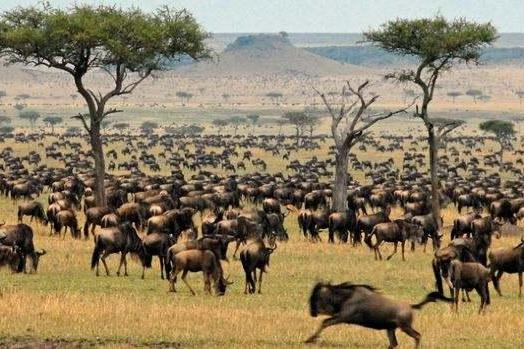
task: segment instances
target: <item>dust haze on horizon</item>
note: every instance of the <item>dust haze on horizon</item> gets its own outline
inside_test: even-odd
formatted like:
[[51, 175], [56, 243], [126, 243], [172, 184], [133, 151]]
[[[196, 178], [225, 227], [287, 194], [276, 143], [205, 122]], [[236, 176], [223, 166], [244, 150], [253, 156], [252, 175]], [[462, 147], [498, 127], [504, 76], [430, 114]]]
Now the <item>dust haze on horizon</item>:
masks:
[[[50, 2], [54, 6], [66, 7], [75, 3], [84, 4], [112, 4], [124, 7], [139, 7], [145, 10], [152, 10], [165, 4], [179, 8], [187, 8], [208, 31], [216, 33], [243, 33], [287, 31], [293, 33], [358, 33], [380, 25], [386, 21], [399, 17], [407, 18], [428, 17], [441, 14], [447, 18], [463, 17], [480, 22], [492, 22], [501, 33], [524, 33], [524, 2], [520, 0], [501, 0], [497, 1], [487, 0], [419, 0], [415, 2], [410, 0], [333, 0], [325, 1], [303, 0], [179, 0], [175, 1], [155, 0], [144, 1], [128, 0], [90, 0], [86, 1], [54, 0]], [[17, 6], [36, 5], [40, 3], [35, 0], [0, 0], [0, 10], [4, 11]]]

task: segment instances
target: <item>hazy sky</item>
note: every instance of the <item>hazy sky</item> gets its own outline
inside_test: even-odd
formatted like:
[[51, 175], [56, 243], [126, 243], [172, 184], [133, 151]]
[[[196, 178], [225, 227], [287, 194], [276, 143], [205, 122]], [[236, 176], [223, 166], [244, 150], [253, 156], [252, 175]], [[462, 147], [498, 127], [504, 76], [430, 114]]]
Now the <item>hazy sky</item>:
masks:
[[[153, 9], [162, 4], [167, 4], [177, 7], [185, 7], [192, 12], [207, 31], [216, 32], [277, 32], [281, 30], [291, 32], [361, 32], [396, 17], [414, 17], [431, 16], [439, 12], [448, 18], [463, 17], [481, 22], [491, 21], [502, 32], [524, 32], [524, 0], [174, 0], [143, 0], [139, 1], [127, 0], [103, 1], [99, 0], [85, 1], [79, 0], [78, 3], [101, 3], [118, 4], [124, 6], [139, 6], [145, 9]], [[17, 5], [26, 5], [38, 3], [38, 0], [0, 0], [0, 9], [5, 10]], [[55, 6], [66, 6], [75, 0], [49, 0]]]

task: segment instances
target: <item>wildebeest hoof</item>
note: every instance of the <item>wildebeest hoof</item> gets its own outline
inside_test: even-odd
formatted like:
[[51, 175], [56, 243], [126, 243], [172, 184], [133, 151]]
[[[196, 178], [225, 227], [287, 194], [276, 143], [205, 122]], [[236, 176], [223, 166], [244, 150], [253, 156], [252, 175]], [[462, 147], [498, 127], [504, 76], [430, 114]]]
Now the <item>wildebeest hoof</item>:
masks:
[[304, 342], [307, 344], [311, 344], [315, 342], [317, 338], [315, 337], [311, 337], [309, 338]]

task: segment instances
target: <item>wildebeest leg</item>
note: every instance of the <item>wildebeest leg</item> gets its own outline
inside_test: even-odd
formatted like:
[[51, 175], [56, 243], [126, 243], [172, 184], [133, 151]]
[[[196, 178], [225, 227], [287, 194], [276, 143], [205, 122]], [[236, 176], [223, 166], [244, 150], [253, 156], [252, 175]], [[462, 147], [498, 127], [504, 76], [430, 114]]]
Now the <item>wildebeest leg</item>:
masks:
[[128, 253], [122, 253], [123, 262], [124, 266], [124, 276], [128, 276], [127, 268], [127, 264], [126, 255]]
[[235, 248], [233, 256], [233, 259], [236, 260], [238, 259], [236, 255], [236, 253], [237, 253], [240, 246], [240, 242], [241, 244], [240, 240], [237, 239], [236, 242]]
[[177, 276], [180, 271], [179, 269], [176, 269], [172, 270], [169, 276], [170, 289], [168, 290], [171, 292], [176, 292], [175, 285], [177, 278]]
[[[499, 270], [492, 278], [495, 289], [499, 296], [502, 296], [500, 288], [500, 283], [499, 283], [501, 276], [502, 278], [503, 271]], [[521, 279], [521, 273], [519, 273], [519, 282]]]
[[[397, 253], [398, 244], [399, 243], [395, 241], [394, 244], [394, 250], [392, 254], [387, 257], [387, 260], [390, 260], [393, 256], [394, 255]], [[402, 254], [403, 254], [403, 250], [402, 249]], [[403, 256], [403, 260], [404, 260], [404, 256]]]
[[398, 342], [395, 333], [395, 329], [388, 329], [387, 332], [388, 337], [389, 341], [389, 345], [388, 349], [392, 349], [398, 346]]
[[204, 291], [211, 295], [211, 275], [207, 273], [204, 272], [203, 274], [204, 282]]
[[[261, 294], [261, 287], [262, 281], [263, 271], [261, 268], [260, 273], [260, 274], [258, 282], [258, 293]], [[255, 272], [256, 274], [256, 271]]]
[[518, 273], [519, 281], [519, 297], [523, 296], [522, 295], [523, 278], [523, 273], [521, 272]]
[[383, 242], [378, 240], [375, 246], [376, 251], [380, 260], [382, 260], [383, 259], [379, 248], [382, 243]]
[[415, 348], [418, 348], [420, 343], [421, 334], [411, 327], [411, 325], [407, 325], [409, 326], [404, 326], [400, 327], [401, 330], [409, 336], [415, 339]]
[[[158, 255], [160, 266], [161, 274], [161, 278], [163, 281], [164, 277], [164, 266], [165, 260], [164, 262], [164, 257], [160, 255], [159, 257]], [[167, 278], [167, 275], [166, 276]]]
[[458, 314], [458, 305], [460, 289], [458, 286], [459, 285], [454, 285], [453, 292], [455, 308], [455, 310]]
[[124, 254], [125, 253], [121, 252], [120, 260], [118, 269], [116, 274], [118, 275], [116, 276], [120, 276], [120, 272], [124, 259], [125, 259]]
[[339, 316], [335, 316], [324, 320], [316, 332], [310, 337], [306, 340], [306, 343], [313, 343], [319, 336], [322, 331], [326, 328], [337, 324], [344, 323], [344, 322]]
[[476, 287], [476, 290], [479, 295], [481, 300], [479, 309], [478, 313], [480, 314], [484, 311], [486, 302], [487, 295], [486, 294], [486, 288], [484, 285], [480, 285]]
[[188, 275], [188, 270], [184, 270], [181, 277], [183, 282], [184, 282], [189, 289], [192, 295], [196, 295], [196, 294], [189, 284], [186, 279], [187, 273]]
[[[108, 267], [105, 260], [106, 257], [109, 256], [110, 253], [106, 251], [105, 251], [103, 255], [102, 254], [101, 259], [106, 271], [106, 275], [108, 276], [110, 275], [109, 272]], [[98, 274], [98, 269], [97, 270], [97, 276]], [[97, 267], [98, 268], [98, 264]]]

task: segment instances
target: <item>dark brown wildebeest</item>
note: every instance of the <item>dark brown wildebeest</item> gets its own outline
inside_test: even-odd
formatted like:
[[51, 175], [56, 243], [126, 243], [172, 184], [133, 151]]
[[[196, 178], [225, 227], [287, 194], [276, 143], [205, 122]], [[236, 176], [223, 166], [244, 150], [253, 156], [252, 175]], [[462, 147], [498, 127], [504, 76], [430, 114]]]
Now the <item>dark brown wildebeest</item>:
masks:
[[521, 242], [515, 247], [508, 247], [491, 250], [489, 254], [490, 266], [489, 264], [491, 276], [495, 289], [500, 296], [502, 296], [499, 282], [504, 272], [509, 274], [518, 273], [519, 281], [519, 297], [522, 297], [523, 276], [524, 268], [524, 238], [521, 238]]
[[152, 260], [153, 256], [157, 256], [159, 260], [160, 266], [161, 275], [161, 279], [164, 279], [164, 269], [165, 271], [166, 279], [169, 275], [169, 268], [166, 260], [168, 253], [169, 248], [176, 243], [176, 239], [174, 235], [170, 235], [159, 233], [152, 233], [145, 236], [142, 241], [146, 254], [145, 259], [147, 261], [143, 264], [142, 279], [144, 279], [145, 273], [145, 265], [151, 265]]
[[126, 222], [134, 223], [137, 230], [141, 230], [145, 225], [145, 221], [148, 217], [149, 204], [144, 203], [140, 202], [141, 203], [126, 203], [119, 207], [116, 212], [122, 222]]
[[245, 288], [244, 293], [255, 293], [256, 289], [256, 280], [257, 282], [256, 269], [260, 270], [258, 281], [258, 293], [261, 293], [262, 274], [266, 271], [266, 266], [268, 266], [271, 253], [273, 253], [276, 248], [270, 248], [266, 247], [262, 239], [255, 239], [257, 240], [248, 241], [246, 246], [240, 254], [240, 258], [245, 274]]
[[487, 251], [491, 245], [492, 235], [494, 234], [496, 238], [500, 238], [501, 235], [500, 230], [502, 224], [494, 220], [489, 216], [477, 219], [474, 219], [471, 224], [471, 229], [473, 233], [473, 238], [471, 242], [474, 246], [470, 247], [470, 250], [475, 253], [477, 260], [482, 264], [486, 266], [487, 264]]
[[29, 272], [37, 272], [40, 257], [46, 254], [46, 250], [36, 251], [33, 242], [33, 232], [30, 226], [22, 223], [15, 225], [0, 225], [4, 236], [1, 241], [1, 244], [6, 246], [17, 247], [22, 258], [18, 272], [27, 272], [26, 266], [27, 256], [32, 260], [32, 270]]
[[18, 210], [17, 214], [19, 223], [23, 223], [23, 216], [30, 216], [30, 221], [31, 223], [35, 217], [41, 224], [47, 225], [48, 221], [42, 204], [36, 201], [31, 202], [23, 203], [18, 206]]
[[336, 285], [332, 285], [328, 283], [318, 283], [314, 286], [309, 300], [310, 312], [311, 316], [326, 315], [331, 316], [324, 320], [319, 328], [306, 342], [310, 343], [314, 342], [325, 328], [340, 324], [354, 324], [369, 328], [387, 331], [389, 342], [389, 348], [395, 348], [398, 344], [395, 333], [397, 328], [413, 338], [418, 348], [422, 336], [412, 327], [413, 317], [413, 310], [419, 310], [427, 303], [439, 300], [451, 302], [450, 298], [444, 297], [437, 292], [430, 292], [423, 301], [417, 304], [411, 304], [390, 299], [379, 293], [371, 286], [354, 284], [347, 282]]
[[106, 214], [112, 213], [112, 209], [108, 207], [92, 207], [85, 210], [86, 221], [83, 228], [84, 236], [87, 240], [89, 233], [89, 228], [91, 225], [91, 234], [94, 235], [95, 229], [97, 225], [102, 227], [102, 219]]
[[451, 295], [453, 296], [453, 288], [449, 279], [449, 268], [451, 261], [457, 259], [463, 262], [475, 262], [476, 260], [474, 253], [465, 243], [457, 243], [458, 238], [447, 246], [435, 251], [434, 257], [432, 263], [432, 267], [436, 284], [437, 290], [442, 296], [444, 295], [443, 284], [442, 280], [444, 279], [450, 290]]
[[452, 298], [454, 298], [455, 311], [458, 312], [458, 305], [459, 291], [461, 290], [470, 291], [475, 289], [481, 298], [481, 302], [479, 310], [479, 315], [490, 302], [488, 283], [491, 279], [489, 269], [477, 262], [462, 262], [457, 259], [455, 259], [450, 262], [449, 269], [449, 277], [453, 290]]
[[68, 227], [73, 238], [77, 239], [81, 237], [81, 232], [78, 226], [78, 222], [75, 214], [72, 210], [66, 209], [68, 210], [63, 210], [59, 211], [56, 215], [56, 219], [54, 223], [54, 230], [60, 237], [62, 228], [64, 228], [64, 234], [63, 238], [65, 239]]
[[127, 253], [132, 253], [137, 254], [143, 266], [147, 267], [151, 267], [151, 265], [146, 263], [146, 254], [143, 244], [136, 231], [129, 222], [125, 222], [116, 227], [101, 229], [95, 236], [95, 246], [92, 254], [91, 263], [91, 267], [93, 270], [96, 266], [96, 276], [99, 276], [99, 260], [101, 259], [105, 268], [108, 277], [110, 274], [105, 260], [110, 254], [117, 253], [121, 253], [120, 263], [116, 274], [119, 276], [122, 265], [124, 265], [124, 275], [128, 277], [127, 268], [127, 264], [126, 257]]
[[225, 293], [228, 282], [224, 277], [222, 268], [219, 260], [213, 252], [209, 250], [201, 250], [195, 249], [182, 251], [175, 254], [170, 249], [168, 253], [168, 260], [172, 268], [169, 278], [171, 292], [176, 292], [175, 286], [178, 274], [182, 271], [182, 279], [183, 281], [189, 289], [192, 295], [196, 294], [186, 280], [187, 272], [203, 272], [204, 280], [204, 290], [210, 294], [211, 294], [211, 279], [213, 280], [216, 295], [224, 295]]
[[[426, 252], [427, 242], [429, 238], [431, 238], [434, 251], [440, 247], [441, 241], [443, 235], [439, 233], [439, 223], [434, 217], [432, 213], [428, 213], [430, 214], [413, 216], [410, 220], [410, 222], [419, 225], [423, 230], [424, 234], [423, 236], [424, 252]], [[444, 218], [440, 217], [440, 226], [443, 227], [443, 219]]]
[[363, 232], [365, 236], [371, 233], [371, 232], [376, 224], [390, 222], [392, 221], [389, 219], [390, 209], [389, 206], [386, 211], [382, 211], [374, 214], [368, 215], [363, 215], [357, 218], [357, 224], [353, 238], [353, 244], [354, 246], [361, 243], [361, 233]]
[[[397, 219], [392, 222], [380, 223], [375, 226], [370, 234], [367, 235], [364, 240], [368, 246], [374, 250], [375, 260], [379, 259], [382, 260], [382, 256], [379, 249], [380, 245], [384, 242], [390, 242], [394, 243], [394, 252], [386, 258], [388, 260], [397, 253], [398, 243], [400, 242], [401, 246], [402, 260], [405, 261], [405, 241], [410, 240], [413, 244], [417, 242], [421, 243], [424, 235], [423, 229], [418, 225], [407, 222], [401, 219]], [[376, 239], [376, 241], [373, 245], [372, 240], [373, 235]]]
[[489, 207], [489, 211], [492, 219], [498, 219], [502, 222], [506, 222], [512, 224], [516, 224], [517, 220], [511, 202], [507, 199], [503, 199], [492, 202]]
[[11, 269], [12, 272], [20, 272], [22, 257], [19, 250], [17, 246], [8, 246], [0, 245], [0, 268], [7, 266]]
[[234, 237], [226, 236], [227, 237], [220, 236], [215, 237], [204, 237], [197, 240], [190, 240], [178, 243], [170, 247], [169, 252], [171, 254], [176, 254], [183, 251], [188, 250], [196, 249], [203, 250], [209, 250], [213, 252], [216, 256], [218, 260], [228, 261], [227, 256], [227, 252], [228, 246], [231, 241], [235, 239]]
[[120, 224], [120, 220], [119, 216], [115, 213], [108, 213], [101, 218], [101, 227], [104, 228], [115, 227], [119, 225]]
[[348, 239], [350, 232], [354, 232], [356, 228], [357, 218], [354, 210], [349, 209], [345, 212], [335, 212], [330, 214], [328, 219], [329, 223], [328, 232], [329, 230], [328, 238], [328, 242], [334, 243], [334, 238], [336, 232], [340, 241], [346, 243]]
[[470, 237], [472, 232], [471, 228], [471, 224], [473, 220], [481, 218], [481, 215], [477, 212], [470, 212], [455, 219], [454, 218], [453, 227], [451, 231], [451, 240], [461, 237], [465, 234]]

